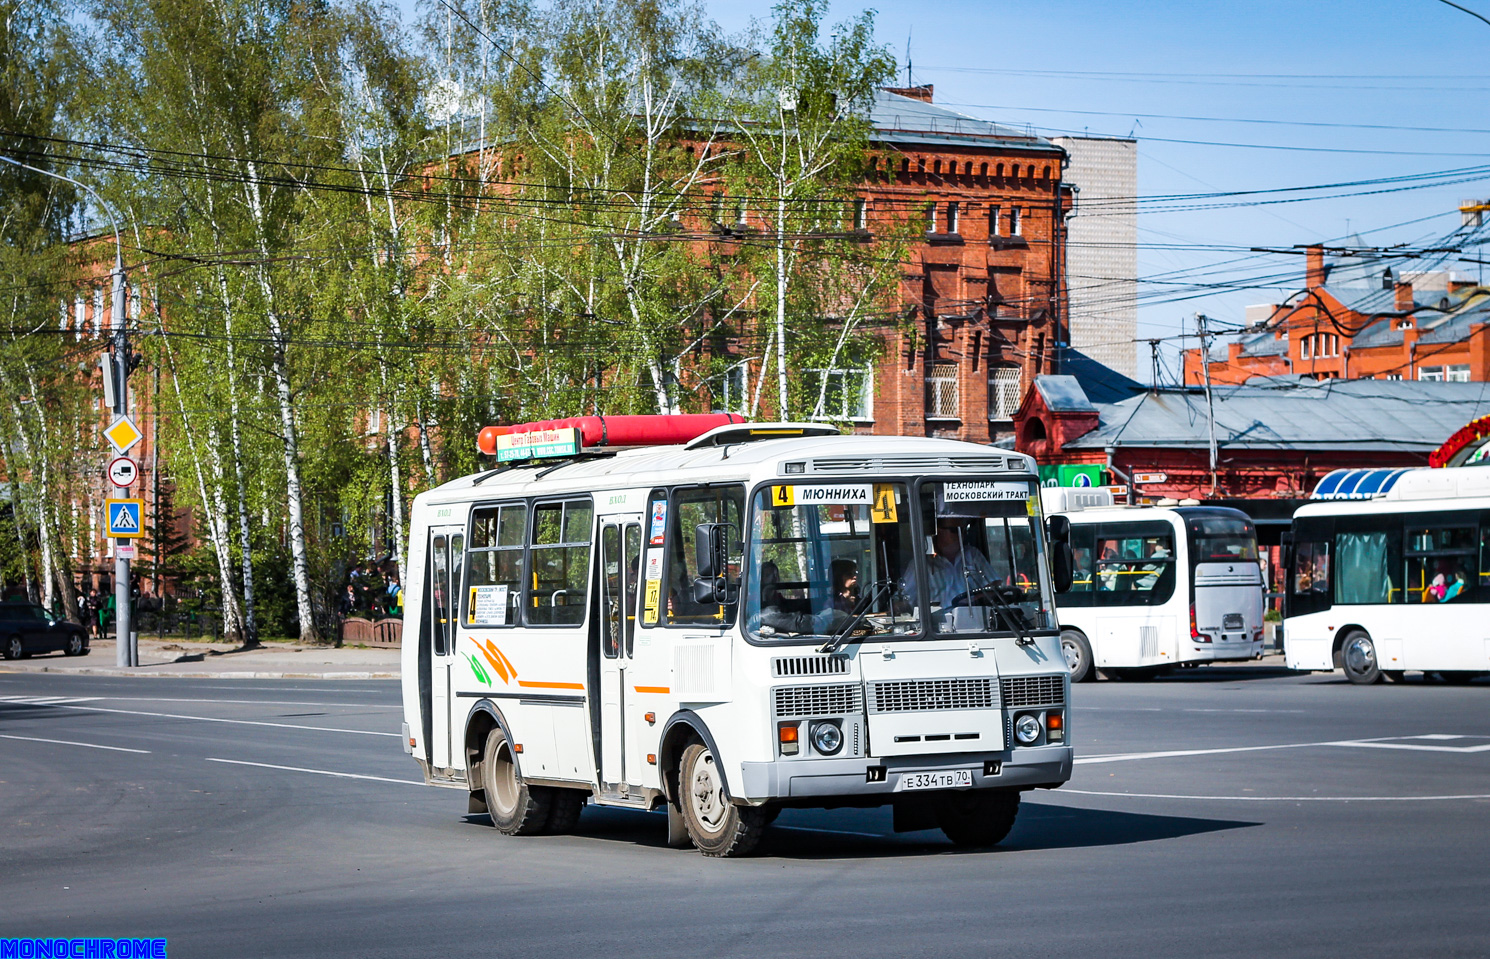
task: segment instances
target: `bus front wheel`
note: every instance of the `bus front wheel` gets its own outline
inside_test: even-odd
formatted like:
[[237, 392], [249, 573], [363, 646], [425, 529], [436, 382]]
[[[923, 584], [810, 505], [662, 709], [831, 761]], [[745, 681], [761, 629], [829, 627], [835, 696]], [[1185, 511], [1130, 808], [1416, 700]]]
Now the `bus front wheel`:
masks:
[[948, 838], [957, 846], [969, 848], [983, 848], [995, 845], [1004, 839], [1012, 829], [1020, 804], [1020, 792], [1012, 789], [949, 792], [939, 797], [936, 809], [937, 824]]
[[681, 760], [679, 781], [680, 803], [688, 834], [694, 845], [703, 855], [713, 857], [734, 857], [748, 855], [758, 843], [766, 827], [766, 811], [760, 808], [736, 805], [730, 802], [724, 790], [723, 777], [709, 748], [701, 743], [693, 743], [685, 749]]
[[547, 825], [550, 812], [549, 791], [543, 787], [530, 787], [522, 781], [513, 758], [512, 749], [505, 733], [498, 727], [489, 731], [482, 760], [481, 778], [487, 806], [493, 825], [504, 835], [520, 836], [541, 833]]
[[1070, 673], [1070, 682], [1075, 683], [1083, 682], [1093, 675], [1091, 648], [1085, 636], [1077, 630], [1068, 629], [1062, 631], [1060, 635], [1061, 650]]
[[1370, 685], [1378, 682], [1382, 675], [1374, 643], [1368, 634], [1363, 631], [1354, 630], [1344, 638], [1341, 649], [1341, 659], [1343, 671], [1350, 682], [1359, 685]]

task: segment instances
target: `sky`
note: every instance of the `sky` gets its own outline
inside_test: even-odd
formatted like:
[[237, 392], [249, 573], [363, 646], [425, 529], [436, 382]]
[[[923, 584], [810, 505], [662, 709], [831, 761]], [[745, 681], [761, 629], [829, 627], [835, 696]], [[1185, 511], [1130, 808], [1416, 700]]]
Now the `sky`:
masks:
[[[934, 84], [938, 104], [1045, 135], [1080, 133], [1137, 137], [1140, 197], [1266, 190], [1392, 178], [1473, 168], [1444, 182], [1370, 184], [1333, 190], [1141, 204], [1139, 218], [1139, 339], [1165, 338], [1167, 378], [1174, 375], [1178, 334], [1194, 332], [1196, 311], [1214, 318], [1217, 327], [1240, 326], [1247, 304], [1276, 302], [1302, 286], [1303, 256], [1250, 253], [1252, 247], [1284, 248], [1314, 242], [1419, 249], [1456, 245], [1464, 251], [1395, 263], [1394, 268], [1452, 268], [1476, 280], [1483, 266], [1454, 258], [1480, 259], [1479, 234], [1461, 230], [1460, 202], [1490, 196], [1490, 117], [1484, 116], [1490, 66], [1475, 67], [1490, 40], [1490, 25], [1439, 0], [1146, 0], [1142, 3], [1093, 0], [886, 0], [868, 5], [838, 0], [828, 9], [829, 24], [872, 8], [878, 37], [896, 55], [904, 82], [908, 48], [913, 82]], [[730, 33], [771, 16], [768, 0], [704, 0], [706, 12]], [[1148, 380], [1149, 347], [1138, 343], [1140, 379]], [[1461, 0], [1461, 5], [1490, 17], [1490, 0]]]

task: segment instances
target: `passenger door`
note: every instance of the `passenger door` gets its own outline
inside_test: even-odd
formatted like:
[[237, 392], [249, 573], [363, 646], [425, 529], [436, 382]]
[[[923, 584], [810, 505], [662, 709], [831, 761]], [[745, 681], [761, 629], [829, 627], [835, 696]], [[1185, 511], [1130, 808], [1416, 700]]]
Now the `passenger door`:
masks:
[[440, 768], [459, 766], [454, 750], [453, 723], [460, 719], [451, 713], [455, 698], [453, 686], [460, 585], [464, 548], [464, 527], [446, 527], [431, 528], [427, 564], [429, 577], [427, 599], [430, 617], [430, 648], [433, 723], [430, 766]]
[[600, 779], [603, 793], [628, 793], [623, 784], [640, 784], [642, 769], [636, 768], [634, 743], [628, 742], [639, 733], [634, 727], [635, 691], [628, 683], [628, 675], [634, 662], [638, 588], [640, 572], [641, 530], [639, 520], [608, 518], [602, 521], [600, 559], [601, 581], [600, 598]]

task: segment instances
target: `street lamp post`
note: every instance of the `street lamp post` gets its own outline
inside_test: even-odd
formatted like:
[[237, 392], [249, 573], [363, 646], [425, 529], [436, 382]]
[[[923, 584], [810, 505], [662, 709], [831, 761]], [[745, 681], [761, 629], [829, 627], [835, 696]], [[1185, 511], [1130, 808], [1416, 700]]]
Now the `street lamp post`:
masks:
[[[70, 183], [88, 192], [110, 219], [116, 243], [116, 260], [112, 274], [112, 328], [113, 374], [115, 378], [113, 414], [122, 416], [128, 413], [128, 380], [130, 369], [126, 308], [126, 277], [122, 254], [122, 238], [117, 219], [112, 209], [92, 187], [65, 175], [35, 167], [1, 155], [0, 160], [21, 168]], [[116, 547], [115, 574], [116, 623], [116, 665], [120, 667], [138, 666], [138, 655], [131, 615], [130, 560], [119, 557]]]

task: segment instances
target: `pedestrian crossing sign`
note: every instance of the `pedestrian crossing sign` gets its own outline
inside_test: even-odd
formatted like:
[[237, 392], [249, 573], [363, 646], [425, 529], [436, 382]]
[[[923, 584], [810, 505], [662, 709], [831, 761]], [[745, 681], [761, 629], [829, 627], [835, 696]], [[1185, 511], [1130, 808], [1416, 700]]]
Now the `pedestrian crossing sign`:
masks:
[[105, 501], [105, 507], [107, 523], [107, 536], [119, 538], [141, 538], [144, 534], [142, 519], [143, 515], [143, 499], [110, 499]]

